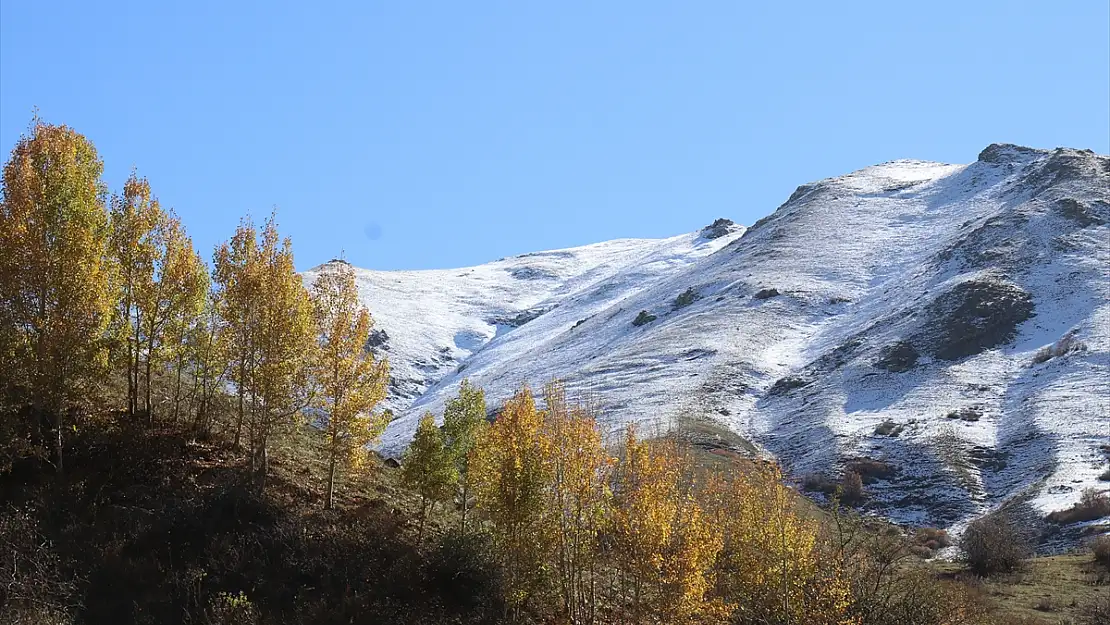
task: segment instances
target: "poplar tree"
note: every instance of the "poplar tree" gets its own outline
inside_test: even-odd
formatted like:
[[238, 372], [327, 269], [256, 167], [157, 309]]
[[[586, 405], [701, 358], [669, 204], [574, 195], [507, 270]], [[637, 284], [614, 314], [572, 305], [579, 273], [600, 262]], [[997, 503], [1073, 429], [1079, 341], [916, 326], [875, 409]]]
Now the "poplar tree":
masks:
[[460, 503], [460, 530], [465, 532], [467, 528], [467, 517], [472, 497], [471, 490], [470, 462], [474, 448], [486, 425], [486, 406], [484, 390], [464, 379], [460, 385], [457, 395], [448, 402], [445, 408], [443, 429], [447, 447], [451, 454], [459, 477], [458, 482], [457, 493]]
[[246, 422], [247, 398], [256, 362], [258, 320], [257, 316], [258, 294], [261, 289], [261, 262], [256, 229], [249, 217], [242, 220], [231, 238], [217, 248], [214, 258], [214, 280], [221, 294], [216, 303], [218, 315], [227, 328], [226, 344], [229, 364], [233, 371], [232, 380], [236, 389], [236, 421], [234, 443], [236, 450], [241, 448], [243, 427]]
[[458, 478], [451, 455], [445, 447], [443, 434], [431, 413], [425, 413], [421, 419], [413, 440], [406, 452], [403, 461], [402, 482], [421, 496], [420, 525], [420, 534], [423, 534], [428, 511], [435, 503], [448, 497]]
[[167, 238], [167, 261], [162, 280], [166, 284], [165, 295], [167, 299], [166, 340], [167, 359], [173, 361], [174, 382], [172, 392], [172, 421], [176, 425], [179, 419], [183, 402], [182, 389], [183, 376], [188, 365], [190, 354], [190, 337], [197, 329], [208, 301], [210, 281], [207, 267], [201, 257], [195, 251], [191, 240], [181, 228], [176, 235]]
[[694, 496], [689, 461], [673, 440], [644, 441], [637, 438], [635, 428], [630, 426], [627, 431], [622, 457], [614, 477], [614, 503], [612, 533], [617, 588], [613, 594], [622, 618], [638, 624], [650, 615], [669, 623], [696, 622], [712, 607], [705, 599], [710, 587], [710, 569], [721, 547], [718, 534], [713, 530]]
[[59, 474], [63, 472], [64, 433], [75, 426], [70, 417], [100, 384], [105, 366], [105, 332], [110, 314], [112, 273], [105, 257], [108, 234], [108, 217], [104, 201], [106, 192], [100, 178], [103, 166], [92, 143], [69, 127], [48, 124], [35, 117], [28, 133], [19, 139], [3, 169], [0, 205], [0, 319], [4, 328], [0, 353], [12, 361], [1, 363], [10, 388], [24, 388], [39, 425], [38, 443], [51, 447], [52, 460]]
[[598, 617], [598, 581], [602, 579], [598, 537], [610, 521], [610, 492], [608, 484], [614, 459], [603, 447], [600, 433], [589, 407], [567, 401], [565, 387], [559, 382], [552, 382], [545, 387], [544, 400], [546, 407], [543, 435], [549, 443], [543, 448], [549, 453], [546, 460], [551, 476], [546, 509], [555, 540], [553, 565], [563, 618], [574, 625], [593, 624]]
[[266, 222], [260, 236], [249, 220], [244, 220], [230, 241], [218, 248], [216, 256], [216, 282], [220, 286], [223, 319], [227, 323], [237, 391], [238, 413], [235, 442], [239, 445], [244, 424], [249, 437], [248, 450], [250, 473], [257, 489], [263, 491], [269, 467], [269, 445], [273, 435], [293, 423], [300, 412], [310, 401], [308, 372], [317, 346], [310, 298], [294, 266], [290, 239], [281, 239], [277, 229], [276, 218], [272, 215]]
[[544, 509], [548, 501], [547, 491], [550, 481], [550, 467], [546, 461], [550, 454], [547, 440], [542, 434], [544, 416], [536, 407], [531, 391], [526, 386], [505, 403], [497, 418], [478, 441], [470, 468], [478, 507], [490, 523], [507, 593], [507, 607], [513, 619], [518, 618], [525, 605], [543, 588], [545, 567], [549, 561], [552, 539]]
[[376, 415], [371, 412], [385, 396], [388, 377], [388, 361], [376, 361], [372, 353], [365, 347], [373, 322], [368, 310], [359, 303], [354, 270], [347, 264], [331, 262], [312, 284], [314, 313], [319, 344], [314, 370], [317, 392], [315, 407], [323, 416], [328, 468], [325, 509], [332, 509], [337, 466], [345, 466], [366, 456], [365, 446], [379, 438], [389, 421], [380, 414]]
[[311, 300], [300, 276], [295, 269], [290, 238], [280, 238], [275, 216], [271, 215], [264, 226], [258, 246], [260, 267], [254, 310], [256, 327], [255, 364], [247, 386], [252, 399], [250, 426], [251, 451], [250, 463], [258, 491], [263, 491], [269, 467], [269, 443], [274, 433], [293, 424], [294, 420], [310, 401], [308, 373], [316, 345]]
[[219, 314], [222, 294], [218, 291], [211, 291], [206, 299], [201, 313], [196, 322], [189, 331], [186, 341], [187, 362], [192, 374], [193, 384], [194, 412], [192, 426], [193, 436], [207, 436], [210, 432], [214, 399], [222, 390], [229, 368], [228, 338], [229, 336], [228, 325]]
[[122, 343], [128, 394], [128, 414], [133, 418], [139, 409], [141, 358], [144, 324], [142, 302], [153, 287], [161, 226], [165, 216], [152, 194], [149, 182], [133, 171], [125, 183], [122, 195], [112, 195], [110, 217], [111, 226], [108, 253], [118, 270], [119, 289], [112, 323], [113, 333]]

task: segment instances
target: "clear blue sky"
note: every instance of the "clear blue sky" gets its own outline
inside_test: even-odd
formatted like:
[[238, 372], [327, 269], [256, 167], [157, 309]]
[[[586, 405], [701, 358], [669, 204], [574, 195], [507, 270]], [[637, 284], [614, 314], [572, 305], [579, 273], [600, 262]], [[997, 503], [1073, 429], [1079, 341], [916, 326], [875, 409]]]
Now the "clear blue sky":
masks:
[[772, 211], [801, 183], [899, 157], [970, 163], [989, 142], [1010, 142], [1049, 148], [1064, 145], [1110, 153], [1110, 4], [1104, 0], [1048, 2], [665, 2], [377, 1], [355, 2], [56, 2], [48, 0], [3, 0], [0, 4], [0, 146], [6, 157], [37, 106], [46, 120], [71, 125], [94, 141], [106, 163], [106, 181], [116, 190], [133, 166], [148, 177], [163, 203], [175, 207], [206, 256], [247, 211], [262, 219], [276, 205], [282, 230], [293, 237], [298, 268], [308, 268], [341, 253], [359, 266], [388, 269], [463, 266], [514, 254], [623, 237], [663, 237], [694, 230], [722, 215], [747, 224]]

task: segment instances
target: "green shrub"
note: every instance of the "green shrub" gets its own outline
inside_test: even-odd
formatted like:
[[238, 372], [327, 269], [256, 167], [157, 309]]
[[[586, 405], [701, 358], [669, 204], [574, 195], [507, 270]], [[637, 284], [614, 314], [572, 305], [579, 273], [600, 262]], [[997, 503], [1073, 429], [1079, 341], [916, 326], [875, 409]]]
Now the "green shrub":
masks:
[[676, 310], [686, 307], [694, 303], [699, 297], [695, 290], [692, 288], [688, 288], [675, 299], [673, 303], [673, 309]]
[[657, 319], [655, 315], [650, 314], [647, 310], [641, 310], [637, 316], [632, 323], [635, 326], [642, 326], [647, 324]]

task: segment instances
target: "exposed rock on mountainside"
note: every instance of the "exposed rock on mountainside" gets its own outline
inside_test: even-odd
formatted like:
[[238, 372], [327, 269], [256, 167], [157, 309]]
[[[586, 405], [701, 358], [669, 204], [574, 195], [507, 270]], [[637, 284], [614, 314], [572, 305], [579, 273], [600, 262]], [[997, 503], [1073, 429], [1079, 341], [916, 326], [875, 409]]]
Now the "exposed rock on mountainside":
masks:
[[[663, 240], [626, 240], [511, 258], [464, 270], [421, 272], [358, 271], [361, 294], [388, 336], [394, 376], [406, 381], [389, 402], [400, 416], [385, 434], [384, 450], [400, 450], [425, 409], [438, 413], [464, 376], [485, 387], [490, 401], [501, 401], [522, 383], [564, 378], [569, 390], [601, 399], [603, 423], [614, 431], [630, 421], [665, 429], [690, 416], [730, 429], [779, 459], [792, 475], [841, 474], [863, 458], [892, 467], [865, 484], [864, 508], [910, 522], [954, 526], [1020, 495], [1043, 513], [1072, 505], [1109, 465], [1100, 448], [1110, 440], [1110, 158], [1081, 149], [1041, 150], [996, 143], [969, 166], [900, 160], [800, 186], [781, 207], [746, 231], [722, 219], [695, 233]], [[1052, 349], [1064, 338], [1085, 349]], [[656, 318], [634, 326], [640, 310]]]

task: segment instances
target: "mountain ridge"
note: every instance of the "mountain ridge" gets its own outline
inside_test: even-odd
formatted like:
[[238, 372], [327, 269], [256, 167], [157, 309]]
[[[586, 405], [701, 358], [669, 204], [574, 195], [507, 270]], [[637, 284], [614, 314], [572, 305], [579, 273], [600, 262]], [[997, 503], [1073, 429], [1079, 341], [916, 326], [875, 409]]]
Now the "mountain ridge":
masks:
[[[732, 225], [712, 239], [703, 230], [662, 240], [623, 240], [520, 256], [439, 274], [358, 270], [361, 295], [394, 345], [385, 354], [400, 375], [389, 402], [399, 417], [383, 437], [382, 450], [397, 454], [425, 409], [438, 414], [464, 376], [485, 387], [492, 403], [502, 400], [520, 384], [562, 377], [571, 391], [600, 399], [602, 423], [612, 431], [630, 422], [668, 429], [683, 415], [709, 419], [751, 440], [798, 477], [814, 473], [837, 474], [862, 458], [890, 464], [892, 473], [871, 481], [866, 509], [908, 522], [954, 527], [1021, 494], [1043, 513], [1071, 505], [1085, 487], [1100, 487], [1097, 476], [1106, 463], [1099, 446], [1110, 445], [1110, 233], [1110, 158], [1088, 151], [991, 144], [968, 166], [902, 159], [801, 185], [774, 212], [747, 228]], [[1038, 354], [1069, 336], [1078, 348], [1037, 363]], [[876, 434], [889, 421], [899, 436]], [[402, 314], [389, 310], [403, 297]]]

